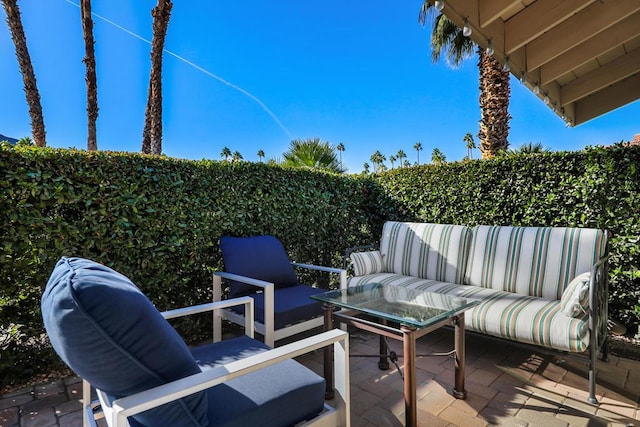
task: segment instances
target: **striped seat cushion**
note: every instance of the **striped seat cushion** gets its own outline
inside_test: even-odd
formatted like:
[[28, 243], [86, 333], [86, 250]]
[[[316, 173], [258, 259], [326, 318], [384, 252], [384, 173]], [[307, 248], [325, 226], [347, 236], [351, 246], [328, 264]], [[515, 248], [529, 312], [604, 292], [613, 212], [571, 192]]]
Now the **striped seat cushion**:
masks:
[[380, 249], [385, 265], [385, 271], [420, 278], [462, 284], [467, 260], [468, 247], [471, 239], [471, 230], [465, 226], [401, 222], [390, 222], [384, 224], [380, 245]]
[[391, 273], [380, 273], [349, 279], [348, 287], [372, 283], [380, 283], [402, 287], [421, 289], [430, 292], [445, 293], [460, 297], [481, 299], [482, 303], [466, 312], [466, 329], [519, 342], [538, 345], [563, 351], [582, 352], [586, 350], [589, 344], [588, 319], [586, 315], [579, 317], [567, 317], [561, 310], [560, 300], [519, 295], [499, 290], [474, 286], [461, 285]]
[[606, 238], [604, 232], [596, 229], [537, 227], [477, 226], [473, 229], [473, 236], [464, 284], [504, 291], [527, 296], [541, 297], [553, 300], [561, 299], [563, 291], [577, 274], [587, 271], [605, 254]]

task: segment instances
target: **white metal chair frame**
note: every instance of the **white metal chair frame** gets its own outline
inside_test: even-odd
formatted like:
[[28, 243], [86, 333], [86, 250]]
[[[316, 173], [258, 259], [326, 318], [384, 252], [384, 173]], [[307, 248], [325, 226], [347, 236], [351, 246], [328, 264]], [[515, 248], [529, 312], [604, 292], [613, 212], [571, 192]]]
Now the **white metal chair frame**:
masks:
[[[255, 321], [255, 331], [264, 336], [264, 343], [274, 348], [276, 341], [318, 327], [323, 326], [324, 322], [322, 315], [309, 320], [289, 325], [279, 329], [274, 328], [274, 293], [275, 287], [274, 283], [226, 272], [213, 272], [213, 285], [214, 301], [222, 301], [222, 279], [231, 280], [255, 286], [261, 289], [264, 294], [265, 311], [264, 316], [264, 323]], [[214, 316], [214, 341], [222, 340], [221, 334], [215, 335], [216, 331], [221, 331], [221, 320], [225, 319], [239, 325], [245, 324], [244, 316], [231, 310], [218, 310]], [[326, 272], [339, 275], [340, 289], [347, 288], [347, 271], [343, 269], [292, 262], [291, 264], [295, 267]]]
[[[147, 390], [113, 401], [110, 406], [106, 395], [101, 390], [96, 390], [99, 401], [91, 401], [91, 385], [83, 379], [83, 427], [97, 427], [96, 420], [104, 417], [109, 427], [129, 427], [128, 417], [207, 389], [232, 379], [298, 356], [315, 351], [329, 345], [333, 345], [334, 361], [334, 375], [336, 394], [334, 408], [325, 403], [325, 409], [315, 418], [300, 425], [317, 427], [332, 426], [350, 426], [349, 340], [348, 334], [338, 329], [334, 329], [287, 345], [251, 356]], [[253, 299], [249, 297], [242, 297], [168, 311], [161, 313], [165, 319], [169, 319], [203, 312], [212, 311], [215, 319], [215, 313], [235, 305], [244, 304], [246, 316], [244, 320], [245, 334], [253, 339], [254, 332]], [[214, 335], [221, 335], [214, 322]]]

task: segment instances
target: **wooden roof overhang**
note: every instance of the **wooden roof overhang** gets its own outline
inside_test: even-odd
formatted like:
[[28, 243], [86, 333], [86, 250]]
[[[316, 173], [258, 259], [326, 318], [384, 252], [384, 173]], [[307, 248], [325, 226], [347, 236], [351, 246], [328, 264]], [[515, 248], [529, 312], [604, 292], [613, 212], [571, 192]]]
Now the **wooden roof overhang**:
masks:
[[636, 100], [640, 98], [640, 0], [444, 0], [443, 13], [461, 28], [468, 22], [472, 30], [471, 38], [484, 49], [491, 42], [495, 52], [493, 56], [503, 64], [508, 61], [511, 72], [570, 125], [578, 125]]

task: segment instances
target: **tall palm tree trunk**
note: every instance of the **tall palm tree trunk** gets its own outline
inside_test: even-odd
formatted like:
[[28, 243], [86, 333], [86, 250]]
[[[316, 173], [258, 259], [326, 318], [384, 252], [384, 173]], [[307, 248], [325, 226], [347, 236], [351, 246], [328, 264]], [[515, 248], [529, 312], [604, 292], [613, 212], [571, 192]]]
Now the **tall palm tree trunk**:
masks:
[[481, 116], [479, 134], [480, 144], [479, 146], [483, 159], [493, 158], [499, 151], [508, 149], [509, 121], [511, 117], [508, 111], [510, 96], [510, 75], [508, 71], [503, 71], [500, 62], [485, 53], [484, 49], [478, 48], [480, 80], [480, 101]]
[[146, 153], [157, 154], [162, 154], [162, 64], [164, 45], [172, 7], [172, 0], [158, 0], [157, 6], [152, 10], [153, 22], [153, 35], [151, 53], [151, 68], [147, 107], [145, 113], [145, 123], [143, 131], [143, 138], [142, 151]]
[[2, 0], [3, 5], [7, 16], [7, 23], [9, 27], [15, 47], [17, 57], [24, 84], [24, 88], [29, 109], [33, 138], [37, 146], [43, 147], [46, 146], [46, 134], [41, 103], [35, 75], [28, 50], [24, 29], [22, 24], [20, 11], [16, 0]]
[[85, 63], [86, 71], [85, 79], [87, 88], [87, 111], [88, 125], [87, 148], [90, 151], [97, 151], [96, 123], [98, 115], [97, 87], [96, 66], [93, 31], [93, 23], [91, 11], [91, 0], [81, 0], [81, 15], [83, 34], [85, 45], [85, 55], [83, 62]]

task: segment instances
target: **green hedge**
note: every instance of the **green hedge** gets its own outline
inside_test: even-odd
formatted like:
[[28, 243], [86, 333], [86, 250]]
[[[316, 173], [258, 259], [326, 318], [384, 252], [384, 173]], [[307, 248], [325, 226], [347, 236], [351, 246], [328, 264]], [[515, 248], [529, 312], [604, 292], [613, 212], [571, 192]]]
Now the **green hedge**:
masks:
[[[19, 381], [32, 374], [50, 369], [58, 361], [44, 338], [39, 305], [40, 296], [55, 262], [63, 255], [87, 257], [113, 267], [132, 278], [161, 310], [211, 300], [211, 271], [222, 266], [217, 242], [221, 235], [273, 234], [281, 239], [295, 261], [338, 266], [346, 247], [378, 241], [383, 221], [391, 219], [474, 225], [479, 224], [601, 227], [611, 231], [611, 312], [630, 326], [640, 324], [640, 218], [639, 181], [635, 173], [640, 164], [640, 147], [591, 148], [583, 152], [542, 154], [401, 169], [373, 176], [345, 176], [245, 162], [188, 161], [126, 153], [88, 152], [0, 145], [0, 329], [0, 384]], [[180, 325], [187, 334], [197, 338], [208, 318]], [[321, 275], [304, 278], [323, 287], [336, 286]]]
[[594, 227], [608, 230], [610, 234], [610, 315], [625, 322], [634, 333], [640, 323], [640, 176], [640, 146], [626, 147], [619, 144], [608, 148], [589, 148], [580, 152], [545, 153], [502, 157], [489, 161], [471, 161], [396, 170], [380, 175], [377, 180], [397, 205], [402, 206], [401, 219], [406, 220], [458, 224], [473, 226], [479, 224], [502, 225]]
[[[43, 333], [39, 300], [51, 270], [61, 256], [83, 256], [111, 266], [132, 279], [161, 310], [211, 301], [211, 271], [222, 266], [217, 240], [223, 235], [272, 234], [280, 238], [294, 260], [314, 264], [339, 266], [345, 248], [371, 238], [373, 226], [378, 232], [383, 218], [377, 213], [379, 206], [364, 201], [372, 199], [384, 204], [383, 195], [376, 195], [376, 185], [369, 179], [268, 166], [264, 164], [240, 162], [187, 161], [134, 154], [45, 149], [0, 146], [0, 327], [6, 330], [12, 324], [22, 326], [10, 337], [4, 337], [0, 370], [1, 381], [11, 381], [33, 367], [46, 369], [49, 362], [57, 360], [46, 345], [27, 337], [40, 337]], [[304, 278], [325, 287], [329, 286], [326, 274]], [[193, 323], [183, 325], [188, 334], [195, 335], [206, 328]], [[377, 218], [377, 225], [368, 221]]]

